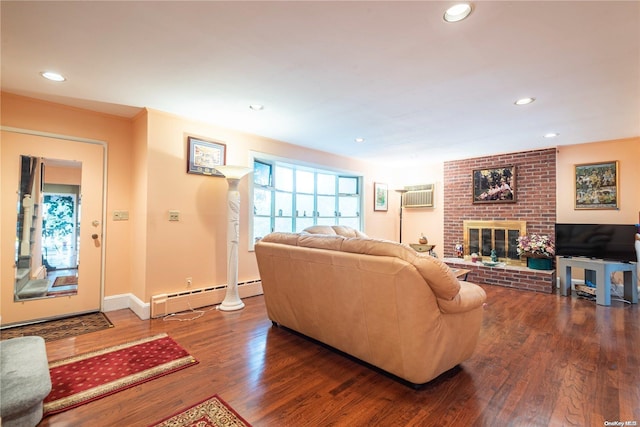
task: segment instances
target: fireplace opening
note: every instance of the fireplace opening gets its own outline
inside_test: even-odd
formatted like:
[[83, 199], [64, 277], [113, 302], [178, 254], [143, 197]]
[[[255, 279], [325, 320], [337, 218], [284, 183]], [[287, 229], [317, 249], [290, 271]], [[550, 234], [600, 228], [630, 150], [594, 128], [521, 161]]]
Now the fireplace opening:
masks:
[[499, 261], [511, 265], [519, 265], [526, 266], [526, 260], [521, 258], [517, 253], [517, 247], [518, 237], [526, 235], [526, 221], [510, 220], [465, 220], [463, 224], [464, 235], [463, 254], [464, 259], [470, 259], [472, 253], [475, 253], [485, 260], [489, 260], [492, 250], [495, 250]]

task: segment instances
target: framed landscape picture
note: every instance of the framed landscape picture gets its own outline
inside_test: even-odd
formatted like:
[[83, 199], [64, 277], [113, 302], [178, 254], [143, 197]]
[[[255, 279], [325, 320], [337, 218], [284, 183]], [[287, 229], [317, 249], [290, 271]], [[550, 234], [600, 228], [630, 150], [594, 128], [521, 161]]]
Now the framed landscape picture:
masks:
[[575, 209], [617, 209], [619, 201], [618, 184], [618, 161], [611, 161], [609, 162], [586, 164], [580, 164], [575, 166]]
[[214, 167], [225, 165], [226, 161], [226, 145], [219, 142], [207, 141], [193, 137], [188, 137], [188, 157], [187, 172], [194, 174], [217, 176], [223, 177], [224, 175], [216, 171]]
[[388, 188], [387, 184], [379, 183], [374, 183], [374, 211], [388, 211]]
[[516, 167], [513, 165], [499, 167], [473, 170], [473, 203], [507, 203], [516, 201]]

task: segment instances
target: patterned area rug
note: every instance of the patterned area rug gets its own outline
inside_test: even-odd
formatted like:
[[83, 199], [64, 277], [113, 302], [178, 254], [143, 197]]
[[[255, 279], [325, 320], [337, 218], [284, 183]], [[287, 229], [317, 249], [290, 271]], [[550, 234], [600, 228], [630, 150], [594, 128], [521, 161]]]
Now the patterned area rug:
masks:
[[223, 400], [219, 396], [215, 395], [179, 413], [149, 427], [250, 427], [250, 424], [245, 420]]
[[41, 336], [47, 341], [51, 341], [66, 338], [110, 328], [114, 326], [109, 320], [104, 313], [98, 312], [88, 314], [34, 324], [3, 329], [0, 333], [0, 339], [6, 339], [25, 336]]
[[74, 275], [72, 276], [62, 276], [56, 277], [52, 287], [67, 286], [77, 285], [78, 283], [78, 277]]
[[49, 363], [53, 391], [44, 399], [44, 416], [59, 413], [123, 390], [197, 364], [197, 360], [165, 333], [151, 337]]

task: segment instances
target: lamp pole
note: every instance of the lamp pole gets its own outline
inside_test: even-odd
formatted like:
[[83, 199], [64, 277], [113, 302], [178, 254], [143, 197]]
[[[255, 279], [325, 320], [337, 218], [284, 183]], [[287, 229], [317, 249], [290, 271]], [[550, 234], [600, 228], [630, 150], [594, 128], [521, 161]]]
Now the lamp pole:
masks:
[[238, 189], [238, 185], [242, 177], [251, 172], [251, 168], [240, 166], [226, 166], [217, 166], [215, 169], [225, 177], [228, 183], [227, 204], [227, 219], [228, 223], [227, 232], [227, 286], [225, 298], [217, 309], [224, 311], [234, 311], [244, 308], [244, 304], [239, 296], [238, 289], [238, 257], [239, 223], [240, 195]]
[[402, 243], [402, 229], [403, 209], [403, 200], [404, 194], [409, 190], [401, 189], [396, 189], [395, 191], [399, 193], [400, 193], [400, 213], [399, 234], [399, 243]]

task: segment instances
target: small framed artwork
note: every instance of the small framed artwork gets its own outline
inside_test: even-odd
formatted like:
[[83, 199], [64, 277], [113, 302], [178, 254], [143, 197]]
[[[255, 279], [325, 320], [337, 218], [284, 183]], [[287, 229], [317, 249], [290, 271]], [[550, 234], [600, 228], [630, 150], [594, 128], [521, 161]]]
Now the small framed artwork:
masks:
[[215, 170], [215, 166], [221, 166], [226, 164], [226, 145], [219, 142], [207, 141], [193, 137], [188, 137], [188, 155], [187, 172], [194, 174], [217, 176], [223, 177], [224, 175]]
[[473, 203], [508, 203], [516, 201], [516, 168], [514, 165], [491, 168], [473, 170]]
[[618, 161], [611, 161], [609, 162], [586, 164], [580, 164], [575, 166], [575, 209], [618, 209], [619, 197], [618, 188]]
[[388, 188], [387, 184], [379, 183], [374, 183], [374, 211], [388, 211]]

